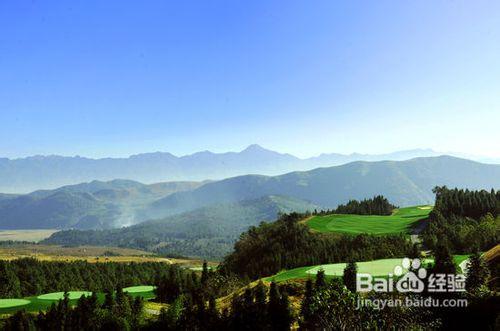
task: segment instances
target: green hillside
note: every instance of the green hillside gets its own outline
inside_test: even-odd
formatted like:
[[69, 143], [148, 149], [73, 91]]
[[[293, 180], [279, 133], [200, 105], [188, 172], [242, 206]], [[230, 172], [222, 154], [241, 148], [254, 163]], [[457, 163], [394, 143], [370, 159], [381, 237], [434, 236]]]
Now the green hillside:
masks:
[[319, 232], [333, 232], [353, 234], [367, 233], [372, 234], [382, 234], [409, 233], [423, 220], [427, 218], [432, 208], [431, 206], [415, 206], [395, 210], [393, 214], [389, 216], [369, 215], [334, 214], [322, 216], [315, 216], [307, 221], [308, 226], [312, 229]]
[[251, 200], [240, 201], [235, 203], [217, 204], [161, 219], [145, 222], [134, 226], [118, 229], [99, 231], [83, 231], [71, 230], [58, 232], [51, 236], [45, 243], [67, 245], [103, 245], [138, 248], [155, 251], [159, 253], [210, 258], [219, 258], [230, 251], [241, 233], [245, 231], [251, 226], [257, 225], [263, 221], [272, 221], [281, 213], [312, 211], [320, 207], [309, 202], [294, 198], [273, 195]]
[[322, 168], [301, 172], [294, 172], [274, 177], [254, 175], [240, 176], [206, 184], [194, 190], [175, 193], [154, 203], [152, 209], [171, 214], [180, 213], [216, 203], [224, 203], [257, 198], [266, 195], [286, 195], [309, 201], [328, 208], [332, 208], [351, 199], [359, 200], [381, 194], [395, 205], [404, 206], [431, 204], [435, 198], [431, 190], [437, 186], [443, 186], [476, 189], [489, 189], [500, 186], [500, 165], [483, 164], [463, 159], [446, 156], [419, 158], [405, 161], [356, 162], [334, 167]]
[[41, 190], [23, 195], [0, 195], [0, 229], [65, 229], [69, 228], [86, 229], [102, 229], [118, 227], [134, 224], [149, 219], [141, 215], [141, 211], [154, 201], [176, 192], [198, 188], [204, 182], [182, 182], [160, 183], [149, 185], [127, 180], [114, 180], [107, 182], [95, 181], [74, 185], [66, 186], [53, 190]]

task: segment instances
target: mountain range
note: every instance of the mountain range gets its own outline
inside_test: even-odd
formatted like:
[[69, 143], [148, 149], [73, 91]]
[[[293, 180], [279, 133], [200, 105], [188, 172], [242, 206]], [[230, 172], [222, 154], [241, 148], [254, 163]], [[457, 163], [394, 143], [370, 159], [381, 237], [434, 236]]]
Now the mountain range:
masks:
[[117, 229], [97, 231], [93, 230], [84, 231], [76, 230], [59, 231], [53, 235], [44, 243], [66, 245], [86, 245], [132, 247], [169, 255], [194, 256], [208, 258], [220, 258], [229, 252], [241, 233], [263, 221], [274, 221], [279, 213], [300, 212], [311, 211], [319, 207], [309, 202], [284, 196], [264, 196], [257, 199], [226, 203], [215, 204], [172, 216], [156, 220], [148, 221], [133, 226]]
[[339, 166], [329, 167], [300, 172], [293, 172], [278, 176], [246, 175], [209, 183], [194, 190], [175, 193], [152, 203], [150, 211], [173, 214], [179, 213], [215, 203], [232, 202], [244, 199], [252, 199], [265, 195], [285, 195], [309, 201], [327, 208], [334, 207], [351, 199], [363, 199], [380, 194], [385, 196], [393, 203], [400, 206], [406, 206], [432, 203], [435, 199], [432, 190], [435, 186], [444, 186], [474, 189], [500, 188], [500, 165], [490, 165], [448, 156], [439, 157], [417, 158], [405, 161], [384, 161], [372, 162], [358, 161]]
[[355, 153], [347, 155], [333, 153], [305, 159], [265, 149], [258, 145], [251, 145], [240, 152], [214, 153], [207, 151], [200, 152], [189, 155], [178, 157], [166, 152], [159, 152], [134, 155], [127, 158], [110, 158], [94, 159], [82, 157], [44, 156], [37, 156], [15, 159], [0, 158], [0, 193], [26, 193], [41, 189], [52, 189], [66, 185], [71, 185], [96, 180], [107, 181], [119, 178], [133, 180], [145, 183], [151, 183], [171, 181], [200, 181], [208, 179], [217, 180], [230, 177], [249, 174], [276, 175], [299, 170], [309, 170], [319, 167], [333, 166], [356, 161], [405, 160], [417, 157], [436, 156], [440, 154], [428, 149], [418, 149], [378, 155], [359, 154]]
[[0, 229], [54, 228], [59, 229], [106, 229], [127, 226], [153, 219], [161, 219], [220, 204], [229, 204], [255, 200], [268, 196], [278, 196], [323, 208], [332, 208], [351, 199], [362, 199], [381, 194], [397, 205], [404, 206], [433, 203], [434, 197], [432, 190], [437, 185], [474, 189], [500, 188], [500, 165], [490, 165], [448, 156], [418, 158], [402, 161], [354, 162], [338, 166], [289, 173], [277, 176], [251, 175], [238, 176], [217, 181], [205, 182], [172, 182], [147, 185], [127, 180], [115, 180], [107, 182], [95, 181], [89, 183], [67, 186], [54, 190], [45, 190], [23, 195], [4, 195], [0, 197]]
[[42, 190], [23, 195], [0, 195], [0, 229], [41, 229], [52, 228], [56, 229], [73, 228], [85, 229], [98, 228], [111, 228], [134, 224], [137, 220], [136, 211], [146, 207], [151, 203], [172, 193], [196, 188], [204, 184], [204, 182], [171, 182], [146, 185], [138, 182], [127, 180], [114, 180], [109, 182], [93, 181], [88, 183], [66, 186], [53, 190]]

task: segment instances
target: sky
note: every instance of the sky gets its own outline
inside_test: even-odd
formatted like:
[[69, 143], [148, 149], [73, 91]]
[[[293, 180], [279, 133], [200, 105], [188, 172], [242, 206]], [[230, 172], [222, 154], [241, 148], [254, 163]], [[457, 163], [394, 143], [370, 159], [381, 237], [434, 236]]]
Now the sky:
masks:
[[216, 152], [241, 150], [254, 142], [271, 149], [304, 157], [330, 152], [383, 153], [398, 150], [418, 148], [500, 157], [500, 1], [494, 1], [217, 1], [17, 1], [0, 1], [0, 157], [16, 158], [40, 154], [78, 155], [90, 157], [125, 156], [144, 152], [167, 151], [179, 156], [207, 149]]

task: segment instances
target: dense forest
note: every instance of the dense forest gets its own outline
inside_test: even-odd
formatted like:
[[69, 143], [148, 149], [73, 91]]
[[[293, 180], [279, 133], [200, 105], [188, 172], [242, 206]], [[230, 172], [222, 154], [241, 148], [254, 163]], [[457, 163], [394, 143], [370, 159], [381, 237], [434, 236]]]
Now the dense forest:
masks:
[[[170, 303], [167, 308], [162, 309], [157, 319], [145, 318], [142, 299], [133, 299], [118, 288], [114, 292], [108, 291], [103, 301], [99, 301], [96, 295], [81, 298], [75, 307], [71, 306], [67, 298], [52, 306], [48, 311], [33, 315], [21, 311], [0, 322], [0, 328], [7, 330], [163, 330], [287, 330], [294, 326], [302, 330], [355, 330], [370, 329], [385, 330], [410, 329], [494, 329], [500, 302], [487, 288], [488, 270], [480, 256], [476, 255], [471, 263], [465, 293], [452, 294], [445, 299], [468, 298], [468, 307], [450, 308], [431, 308], [424, 306], [388, 306], [383, 309], [368, 305], [359, 307], [359, 303], [363, 296], [350, 287], [349, 268], [356, 270], [356, 263], [350, 264], [344, 272], [344, 277], [328, 281], [323, 271], [318, 272], [314, 281], [310, 279], [304, 284], [299, 282], [282, 284], [257, 282], [232, 295], [229, 305], [224, 306], [216, 300], [216, 294], [210, 290], [210, 283], [219, 277], [216, 273], [210, 272], [205, 265], [201, 277], [192, 276], [193, 291], [178, 292], [176, 296], [163, 297], [159, 292], [157, 300]], [[439, 295], [425, 292], [420, 296], [412, 294], [394, 293], [370, 294], [371, 299], [442, 299]], [[434, 269], [453, 264], [452, 255], [443, 253], [437, 256]], [[163, 294], [175, 292], [176, 288], [171, 288], [170, 279], [160, 280], [160, 286], [166, 290]], [[291, 297], [298, 304], [292, 305]]]
[[156, 284], [163, 276], [173, 272], [180, 274], [187, 274], [188, 272], [176, 266], [158, 262], [130, 263], [118, 263], [114, 262], [100, 263], [89, 263], [84, 261], [64, 262], [55, 262], [41, 261], [29, 258], [7, 261], [0, 261], [0, 298], [16, 298], [26, 296], [39, 295], [45, 293], [78, 290], [83, 290], [104, 292], [105, 290], [142, 284]]
[[342, 204], [338, 205], [336, 209], [324, 211], [324, 210], [316, 214], [330, 214], [334, 213], [339, 214], [347, 214], [370, 215], [391, 215], [393, 211], [397, 207], [391, 204], [388, 199], [380, 195], [379, 195], [372, 198], [359, 201], [357, 200], [351, 200], [346, 204]]
[[257, 227], [251, 227], [248, 231], [241, 235], [240, 240], [234, 245], [234, 251], [225, 258], [220, 268], [227, 273], [233, 273], [253, 279], [274, 274], [281, 270], [310, 265], [343, 262], [351, 260], [360, 261], [367, 261], [382, 258], [413, 256], [415, 248], [405, 235], [378, 236], [362, 234], [357, 236], [333, 234], [323, 234], [311, 232], [308, 226], [300, 222], [307, 215], [296, 213], [282, 215], [275, 223], [263, 223]]
[[457, 189], [449, 189], [446, 187], [436, 187], [434, 191], [436, 195], [436, 200], [434, 208], [430, 215], [428, 225], [421, 234], [424, 244], [428, 248], [434, 250], [443, 245], [448, 246], [454, 253], [470, 253], [476, 251], [484, 251], [489, 249], [500, 242], [500, 191], [473, 191]]
[[6, 320], [2, 328], [10, 331], [27, 330], [41, 330], [45, 331], [60, 330], [107, 330], [111, 331], [126, 330], [136, 330], [141, 328], [143, 323], [143, 300], [139, 297], [134, 299], [126, 293], [118, 289], [115, 295], [108, 291], [103, 303], [100, 303], [95, 292], [89, 297], [84, 296], [79, 299], [75, 307], [72, 307], [67, 297], [56, 304], [54, 304], [45, 312], [41, 312], [37, 315], [33, 315], [21, 310]]

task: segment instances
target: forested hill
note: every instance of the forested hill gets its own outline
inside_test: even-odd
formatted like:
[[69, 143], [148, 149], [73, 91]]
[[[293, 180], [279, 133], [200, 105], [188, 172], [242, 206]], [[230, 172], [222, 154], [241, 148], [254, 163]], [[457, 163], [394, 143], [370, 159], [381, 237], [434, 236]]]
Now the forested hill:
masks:
[[57, 229], [72, 228], [87, 229], [120, 227], [126, 225], [131, 225], [145, 219], [141, 219], [137, 212], [145, 208], [152, 202], [175, 192], [194, 189], [204, 184], [204, 182], [171, 182], [146, 185], [138, 182], [127, 180], [114, 180], [107, 182], [96, 181], [63, 187], [53, 190], [42, 190], [24, 195], [0, 195], [0, 229]]
[[245, 200], [253, 200], [272, 195], [277, 196], [286, 196], [301, 200], [309, 201], [323, 208], [334, 208], [353, 199], [361, 200], [381, 194], [394, 204], [401, 207], [412, 205], [428, 204], [433, 202], [432, 188], [439, 185], [472, 189], [483, 189], [500, 188], [500, 165], [489, 165], [458, 158], [442, 156], [443, 157], [419, 158], [407, 161], [356, 162], [340, 166], [317, 169], [305, 172], [295, 172], [273, 177], [257, 175], [248, 175], [235, 177], [216, 182], [176, 182], [145, 185], [134, 181], [118, 180], [107, 182], [94, 182], [64, 187], [50, 191], [37, 191], [27, 195], [4, 195], [0, 197], [0, 229], [59, 228], [97, 229], [127, 226], [153, 219], [158, 219], [190, 211], [215, 204], [233, 203]]
[[434, 199], [432, 190], [435, 186], [442, 185], [453, 187], [476, 189], [500, 188], [500, 165], [488, 165], [449, 156], [418, 158], [406, 161], [356, 162], [340, 166], [317, 169], [305, 172], [296, 172], [274, 177], [253, 175], [241, 176], [207, 184], [195, 190], [176, 193], [154, 203], [153, 207], [157, 212], [170, 213], [177, 213], [220, 202], [232, 202], [244, 199], [253, 199], [264, 195], [283, 194], [306, 200], [325, 207], [334, 207], [351, 199], [362, 199], [380, 194], [399, 206], [406, 206], [432, 203]]
[[235, 240], [250, 226], [256, 225], [263, 221], [274, 221], [280, 213], [301, 212], [312, 211], [320, 207], [319, 206], [297, 199], [284, 196], [267, 196], [256, 199], [224, 204], [217, 204], [158, 220], [145, 222], [138, 225], [120, 229], [97, 231], [85, 231], [71, 230], [54, 233], [45, 243], [68, 245], [103, 245], [131, 247], [144, 249], [170, 255], [194, 256], [208, 258], [221, 258], [231, 250]]

